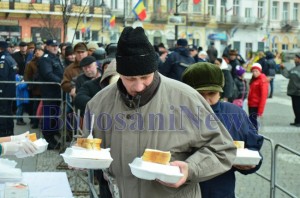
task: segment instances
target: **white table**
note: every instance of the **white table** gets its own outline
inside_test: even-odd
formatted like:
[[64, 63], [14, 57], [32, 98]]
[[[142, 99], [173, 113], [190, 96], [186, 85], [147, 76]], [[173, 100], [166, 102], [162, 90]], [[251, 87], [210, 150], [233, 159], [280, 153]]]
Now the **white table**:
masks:
[[[60, 198], [72, 198], [73, 196], [71, 190], [66, 173], [64, 172], [26, 172], [22, 173], [23, 178], [21, 182], [29, 185], [29, 190], [30, 198], [47, 198], [51, 197]], [[2, 184], [2, 189], [4, 186], [4, 184]], [[2, 197], [0, 194], [0, 198]]]

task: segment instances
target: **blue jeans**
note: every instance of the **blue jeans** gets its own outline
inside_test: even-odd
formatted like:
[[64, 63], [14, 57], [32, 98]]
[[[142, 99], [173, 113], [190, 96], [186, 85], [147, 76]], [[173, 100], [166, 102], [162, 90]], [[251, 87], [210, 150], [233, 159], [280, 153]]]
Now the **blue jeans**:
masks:
[[23, 116], [22, 118], [23, 112], [23, 108], [24, 110], [23, 105], [24, 104], [21, 104], [17, 107], [16, 116], [18, 116], [17, 119], [17, 121], [21, 122], [20, 121], [22, 122], [23, 120]]

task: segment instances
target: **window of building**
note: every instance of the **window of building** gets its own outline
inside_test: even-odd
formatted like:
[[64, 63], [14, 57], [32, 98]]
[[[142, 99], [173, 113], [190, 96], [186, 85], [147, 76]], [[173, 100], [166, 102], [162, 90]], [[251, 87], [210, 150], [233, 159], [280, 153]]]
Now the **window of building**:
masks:
[[293, 44], [292, 48], [293, 46], [293, 50], [294, 49], [298, 47], [297, 44]]
[[154, 45], [157, 45], [162, 42], [162, 37], [156, 37], [155, 35], [153, 39], [154, 43], [153, 41]]
[[245, 57], [250, 58], [249, 56], [253, 51], [253, 44], [251, 43], [246, 43], [246, 48]]
[[[148, 0], [143, 0], [144, 5], [147, 11], [148, 7]], [[117, 34], [116, 33], [116, 35], [117, 35]]]
[[182, 12], [187, 12], [188, 10], [188, 1], [182, 1], [182, 2], [179, 7], [179, 11]]
[[175, 12], [175, 1], [173, 0], [168, 0], [167, 3], [167, 11], [169, 12], [173, 11], [171, 12]]
[[60, 5], [60, 0], [54, 0], [54, 4], [56, 5]]
[[247, 18], [251, 18], [252, 16], [252, 9], [250, 8], [245, 8], [245, 17]]
[[257, 51], [264, 51], [264, 47], [265, 43], [263, 42], [258, 42], [258, 47]]
[[233, 0], [233, 15], [238, 16], [239, 14], [239, 0]]
[[240, 41], [234, 41], [233, 45], [233, 49], [238, 50], [236, 51], [240, 52], [240, 45], [241, 45]]
[[216, 7], [215, 3], [216, 5], [215, 0], [209, 0], [208, 3], [208, 10], [209, 14], [214, 16], [215, 14], [215, 5]]
[[91, 7], [95, 6], [95, 0], [89, 0], [89, 6]]
[[286, 44], [282, 44], [282, 50], [284, 51], [288, 50], [288, 45]]
[[259, 1], [258, 4], [258, 13], [257, 18], [263, 18], [264, 16], [263, 17], [264, 13], [263, 15], [264, 6], [264, 2], [263, 1]]
[[175, 40], [173, 39], [167, 39], [167, 45], [170, 49], [171, 48], [175, 47]]
[[284, 2], [283, 5], [283, 6], [282, 20], [289, 20], [289, 16], [288, 18], [289, 14], [289, 3], [288, 2]]
[[81, 4], [81, 0], [72, 0], [72, 3], [78, 6], [82, 5]]
[[277, 20], [278, 18], [278, 2], [273, 2], [272, 5], [272, 18], [273, 20]]
[[92, 41], [98, 41], [99, 40], [98, 31], [91, 31], [92, 35], [91, 34], [92, 38]]
[[118, 0], [111, 0], [111, 8], [114, 9], [118, 9]]
[[154, 0], [153, 3], [153, 11], [156, 12], [160, 12], [161, 5], [161, 1], [159, 0]]
[[298, 21], [298, 11], [299, 3], [294, 3], [293, 10], [293, 20]]
[[193, 5], [193, 12], [196, 13], [201, 13], [201, 5], [203, 4], [199, 3], [195, 5]]
[[76, 31], [75, 34], [75, 38], [76, 40], [80, 40], [80, 31]]
[[200, 46], [200, 39], [193, 39], [193, 45], [197, 46], [196, 47]]
[[36, 0], [33, 2], [34, 1], [30, 1], [33, 3], [37, 3], [41, 4], [42, 2], [42, 0]]

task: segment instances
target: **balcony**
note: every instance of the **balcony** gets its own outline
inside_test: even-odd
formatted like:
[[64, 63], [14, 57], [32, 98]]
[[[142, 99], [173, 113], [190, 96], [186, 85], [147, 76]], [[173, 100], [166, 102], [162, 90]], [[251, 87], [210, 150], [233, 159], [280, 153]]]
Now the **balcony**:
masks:
[[283, 31], [287, 32], [289, 31], [293, 28], [297, 28], [299, 25], [299, 21], [297, 20], [283, 20], [280, 22], [280, 26], [282, 30]]
[[209, 14], [192, 14], [188, 15], [188, 22], [191, 23], [207, 24], [210, 22], [211, 18]]
[[159, 12], [159, 13], [154, 12], [152, 13], [151, 14], [150, 20], [155, 23], [163, 23], [167, 22], [168, 17], [169, 13], [163, 13]]
[[262, 25], [264, 20], [260, 18], [252, 17], [251, 18], [249, 17], [230, 16], [227, 15], [216, 16], [216, 22], [221, 25], [236, 26], [236, 25], [241, 26], [247, 27], [248, 26], [254, 27], [260, 25]]

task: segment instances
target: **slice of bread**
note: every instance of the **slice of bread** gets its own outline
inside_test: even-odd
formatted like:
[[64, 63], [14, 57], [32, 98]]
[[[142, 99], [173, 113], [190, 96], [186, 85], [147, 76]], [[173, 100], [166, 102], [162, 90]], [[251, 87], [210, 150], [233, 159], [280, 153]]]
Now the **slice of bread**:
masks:
[[37, 140], [37, 138], [36, 133], [30, 133], [32, 134], [28, 134], [27, 137], [29, 140], [33, 142]]
[[244, 149], [244, 145], [245, 145], [244, 141], [234, 141], [234, 143], [238, 150], [239, 149]]
[[152, 149], [146, 149], [142, 157], [142, 160], [145, 161], [149, 162], [162, 164], [166, 165], [169, 164], [171, 158], [171, 154], [170, 151], [165, 152], [165, 151], [156, 150]]
[[93, 150], [91, 149], [96, 150], [101, 150], [100, 143], [101, 145], [102, 140], [97, 138], [92, 139], [82, 138], [77, 138], [77, 141], [76, 146], [82, 147], [88, 149]]

